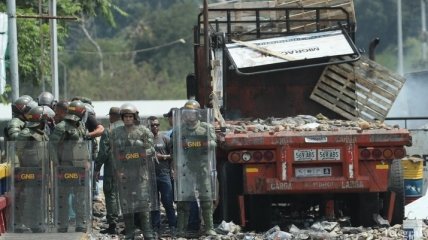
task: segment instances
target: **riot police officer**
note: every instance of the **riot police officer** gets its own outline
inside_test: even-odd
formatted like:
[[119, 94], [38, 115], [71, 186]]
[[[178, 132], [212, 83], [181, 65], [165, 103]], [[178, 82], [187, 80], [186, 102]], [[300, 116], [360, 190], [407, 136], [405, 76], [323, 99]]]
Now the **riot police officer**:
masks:
[[[68, 215], [70, 206], [74, 209], [76, 214], [76, 221], [75, 232], [86, 232], [90, 224], [90, 216], [89, 216], [91, 205], [90, 201], [91, 163], [91, 146], [90, 142], [86, 140], [87, 131], [81, 120], [85, 113], [86, 109], [84, 104], [80, 101], [72, 101], [68, 107], [67, 114], [62, 122], [59, 123], [50, 137], [51, 148], [55, 151], [52, 154], [54, 157], [53, 161], [55, 178], [55, 199], [56, 203], [55, 218], [58, 232], [67, 232], [69, 226]], [[74, 195], [72, 206], [68, 204], [69, 195]]]
[[[87, 137], [92, 139], [92, 159], [96, 160], [98, 152], [98, 143], [95, 138], [97, 137], [101, 137], [104, 131], [104, 127], [101, 123], [97, 121], [94, 109], [92, 102], [89, 98], [81, 96], [76, 96], [72, 98], [72, 102], [77, 100], [85, 104], [86, 110], [85, 114], [82, 118], [82, 122], [86, 125], [85, 126], [88, 131]], [[99, 201], [99, 191], [97, 181], [94, 177], [93, 192], [93, 200]]]
[[140, 124], [140, 122], [137, 108], [130, 104], [125, 104], [120, 107], [120, 114], [124, 125], [114, 128], [111, 134], [110, 143], [114, 158], [113, 162], [113, 166], [116, 177], [120, 205], [125, 224], [126, 239], [134, 239], [135, 229], [134, 216], [137, 212], [140, 219], [141, 227], [145, 239], [156, 239], [150, 221], [150, 211], [158, 208], [155, 195], [156, 187], [153, 159], [155, 154], [153, 142], [153, 134], [147, 128]]
[[19, 167], [15, 167], [14, 171], [15, 179], [14, 177], [15, 188], [20, 190], [25, 196], [16, 200], [13, 204], [18, 205], [13, 209], [16, 211], [22, 210], [22, 224], [15, 221], [14, 226], [17, 226], [15, 232], [21, 232], [20, 226], [25, 225], [25, 227], [30, 228], [33, 233], [45, 232], [46, 228], [47, 198], [47, 192], [48, 180], [47, 176], [48, 168], [48, 157], [47, 145], [48, 137], [44, 130], [49, 113], [48, 107], [36, 106], [29, 111], [26, 115], [27, 122], [26, 127], [21, 131], [17, 137], [17, 153], [19, 161]]
[[38, 96], [37, 101], [39, 106], [47, 106], [52, 109], [54, 109], [56, 102], [55, 98], [52, 93], [48, 92], [43, 92]]
[[45, 133], [46, 131], [49, 136], [52, 133], [55, 127], [55, 122], [54, 115], [55, 117], [54, 111], [57, 101], [51, 92], [43, 92], [38, 96], [37, 101], [37, 102], [39, 106], [44, 106], [48, 107], [53, 111], [49, 111], [54, 114], [48, 114], [49, 118], [47, 120], [47, 124], [45, 128]]
[[65, 100], [60, 100], [55, 106], [55, 110], [54, 108], [55, 113], [55, 117], [54, 119], [56, 124], [60, 123], [64, 118], [66, 116], [69, 103], [69, 102]]
[[174, 116], [174, 124], [173, 145], [176, 177], [175, 186], [175, 197], [177, 201], [177, 236], [184, 236], [189, 214], [189, 203], [195, 199], [199, 200], [205, 226], [204, 231], [204, 235], [216, 235], [213, 226], [213, 202], [216, 198], [215, 193], [215, 165], [214, 163], [215, 155], [216, 138], [213, 126], [213, 118], [212, 109], [200, 109], [199, 103], [194, 100], [189, 100], [185, 104]]
[[25, 120], [26, 122], [25, 114], [29, 112], [33, 107], [37, 106], [37, 104], [31, 97], [27, 95], [24, 95], [15, 100], [15, 101], [12, 105], [12, 113], [13, 115], [6, 128], [5, 131], [6, 140], [11, 140], [11, 141], [15, 140], [19, 133], [19, 132], [25, 128]]
[[117, 191], [116, 182], [113, 170], [112, 161], [113, 161], [110, 146], [110, 137], [112, 130], [116, 127], [124, 125], [121, 120], [120, 111], [120, 107], [111, 107], [109, 111], [109, 117], [110, 125], [108, 129], [106, 128], [100, 140], [100, 149], [97, 157], [95, 163], [95, 173], [94, 175], [98, 178], [102, 165], [104, 165], [103, 187], [103, 191], [105, 196], [106, 214], [107, 222], [109, 226], [105, 229], [100, 231], [100, 233], [107, 234], [117, 234], [118, 208], [118, 196]]

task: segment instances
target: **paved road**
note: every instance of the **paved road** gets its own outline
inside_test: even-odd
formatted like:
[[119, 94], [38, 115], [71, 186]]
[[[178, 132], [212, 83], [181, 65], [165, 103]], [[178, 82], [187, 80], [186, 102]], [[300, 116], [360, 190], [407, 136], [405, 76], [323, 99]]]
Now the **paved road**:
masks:
[[90, 239], [90, 238], [89, 234], [83, 233], [39, 233], [35, 234], [27, 233], [7, 233], [1, 236], [0, 235], [0, 239], [11, 240], [64, 240], [86, 240]]

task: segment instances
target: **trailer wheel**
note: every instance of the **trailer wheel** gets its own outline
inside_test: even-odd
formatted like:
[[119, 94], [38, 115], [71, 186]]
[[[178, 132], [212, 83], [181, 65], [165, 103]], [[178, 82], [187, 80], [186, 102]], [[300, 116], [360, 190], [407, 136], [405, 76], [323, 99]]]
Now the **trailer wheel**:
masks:
[[401, 164], [401, 160], [394, 160], [390, 167], [390, 173], [388, 185], [388, 194], [386, 194], [385, 204], [385, 208], [388, 209], [391, 192], [395, 192], [396, 196], [395, 199], [395, 203], [393, 207], [393, 213], [390, 225], [401, 224], [403, 223], [404, 216], [405, 196], [404, 182], [402, 165]]
[[214, 219], [216, 222], [220, 222], [223, 220], [228, 221], [232, 221], [238, 224], [240, 223], [240, 215], [239, 206], [238, 195], [242, 193], [242, 167], [236, 164], [232, 164], [226, 161], [221, 167], [219, 175], [219, 203], [217, 208], [214, 214]]

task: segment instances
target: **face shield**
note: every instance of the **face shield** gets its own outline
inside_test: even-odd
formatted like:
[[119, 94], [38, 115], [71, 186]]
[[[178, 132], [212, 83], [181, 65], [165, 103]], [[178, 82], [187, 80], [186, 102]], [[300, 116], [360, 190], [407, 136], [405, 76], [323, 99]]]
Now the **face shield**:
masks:
[[196, 124], [199, 119], [199, 114], [198, 110], [190, 109], [183, 109], [182, 112], [182, 116], [184, 123], [191, 126]]

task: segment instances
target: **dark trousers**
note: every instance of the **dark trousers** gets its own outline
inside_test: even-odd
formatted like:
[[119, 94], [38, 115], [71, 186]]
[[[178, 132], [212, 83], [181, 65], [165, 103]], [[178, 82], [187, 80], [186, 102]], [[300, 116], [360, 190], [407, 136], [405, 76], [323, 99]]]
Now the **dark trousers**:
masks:
[[114, 182], [113, 177], [109, 176], [110, 177], [105, 177], [103, 183], [103, 189], [105, 197], [106, 213], [107, 223], [110, 224], [117, 224], [118, 220], [118, 200], [116, 184]]
[[[169, 227], [176, 227], [176, 216], [173, 204], [173, 191], [171, 179], [169, 172], [162, 172], [156, 176], [157, 181], [157, 186], [158, 194], [160, 194], [160, 199], [162, 204], [165, 209], [166, 214], [168, 221]], [[160, 228], [160, 211], [151, 211], [151, 219], [153, 228]]]

